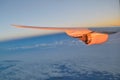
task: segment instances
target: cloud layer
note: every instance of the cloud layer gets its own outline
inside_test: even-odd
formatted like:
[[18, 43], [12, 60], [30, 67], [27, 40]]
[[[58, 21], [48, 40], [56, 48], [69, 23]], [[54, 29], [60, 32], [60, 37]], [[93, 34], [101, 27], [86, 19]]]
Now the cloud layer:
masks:
[[10, 79], [25, 80], [27, 79], [32, 80], [51, 80], [51, 79], [53, 80], [60, 79], [64, 80], [68, 79], [73, 80], [73, 79], [78, 80], [80, 79], [85, 80], [93, 79], [94, 80], [94, 79], [103, 80], [112, 80], [110, 79], [115, 80], [119, 80], [120, 78], [119, 74], [114, 74], [109, 72], [96, 70], [85, 66], [83, 65], [79, 65], [72, 63], [68, 61], [61, 62], [47, 63], [48, 64], [44, 63], [45, 64], [37, 63], [28, 63], [20, 61], [18, 61], [14, 60], [16, 61], [11, 60], [13, 61], [7, 60], [9, 61], [4, 61], [0, 62], [0, 79], [3, 80], [12, 80]]
[[81, 41], [74, 39], [66, 39], [50, 41], [50, 42], [34, 43], [35, 40], [33, 38], [33, 43], [31, 44], [30, 45], [31, 41], [30, 42], [24, 41], [24, 44], [22, 41], [19, 43], [10, 45], [2, 46], [0, 50], [1, 54], [4, 54], [4, 56], [1, 55], [0, 62], [0, 80], [12, 80], [10, 79], [17, 80], [60, 80], [58, 79], [67, 80], [91, 80], [89, 79], [93, 80], [97, 79], [98, 80], [119, 80], [120, 78], [120, 65], [119, 61], [120, 57], [119, 52], [119, 37], [118, 39], [119, 34], [115, 34], [110, 36], [110, 40], [114, 41], [113, 42], [109, 41], [107, 43], [100, 45], [87, 46], [82, 43]]

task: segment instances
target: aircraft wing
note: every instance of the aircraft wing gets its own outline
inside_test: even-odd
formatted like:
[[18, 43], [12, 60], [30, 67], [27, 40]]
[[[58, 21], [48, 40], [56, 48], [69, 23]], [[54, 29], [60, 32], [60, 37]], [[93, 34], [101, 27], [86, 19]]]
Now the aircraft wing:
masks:
[[82, 30], [87, 29], [97, 32], [105, 33], [109, 34], [113, 34], [119, 32], [120, 32], [120, 27], [118, 26], [104, 27], [85, 27], [87, 28], [81, 27], [73, 27], [75, 28], [67, 27], [68, 28], [60, 27], [44, 27], [36, 26], [32, 26], [18, 25], [11, 25], [19, 28], [28, 28], [35, 29], [48, 30], [58, 30], [62, 31], [71, 30]]
[[120, 32], [120, 26], [112, 26], [110, 27], [99, 27], [89, 28], [90, 30], [103, 33], [112, 34], [119, 32]]
[[19, 28], [28, 28], [35, 29], [50, 30], [58, 30], [63, 31], [69, 36], [75, 38], [77, 38], [82, 41], [86, 44], [88, 45], [99, 44], [103, 43], [107, 41], [109, 36], [108, 34], [112, 34], [115, 33], [120, 32], [120, 27], [98, 27], [100, 28], [96, 27], [92, 27], [84, 28], [83, 27], [77, 28], [64, 28], [60, 27], [62, 28], [54, 27], [45, 27], [31, 26], [17, 25], [12, 25]]
[[29, 28], [36, 29], [49, 30], [62, 30], [60, 31], [69, 30], [75, 30], [84, 29], [82, 28], [68, 28], [56, 27], [45, 27], [35, 26], [31, 26], [19, 25], [11, 25], [19, 28]]

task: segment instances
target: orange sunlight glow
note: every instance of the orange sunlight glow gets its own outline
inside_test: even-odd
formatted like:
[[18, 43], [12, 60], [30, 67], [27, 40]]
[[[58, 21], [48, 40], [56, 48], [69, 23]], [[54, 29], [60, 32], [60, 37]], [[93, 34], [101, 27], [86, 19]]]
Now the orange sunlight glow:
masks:
[[89, 27], [109, 27], [113, 26], [111, 27], [115, 26], [119, 26], [120, 28], [120, 16], [118, 19], [114, 19], [102, 20], [98, 21], [100, 20], [96, 21], [98, 20], [94, 20], [94, 21], [95, 22], [91, 21], [84, 23], [86, 22], [81, 23], [79, 22], [73, 24], [72, 26], [83, 27], [87, 28], [87, 27], [91, 28]]
[[84, 42], [85, 44], [90, 45], [97, 44], [101, 44], [107, 41], [108, 39], [108, 34], [100, 33], [92, 31], [88, 29], [82, 29], [80, 30], [69, 30], [65, 31], [68, 35], [74, 38], [77, 38]]

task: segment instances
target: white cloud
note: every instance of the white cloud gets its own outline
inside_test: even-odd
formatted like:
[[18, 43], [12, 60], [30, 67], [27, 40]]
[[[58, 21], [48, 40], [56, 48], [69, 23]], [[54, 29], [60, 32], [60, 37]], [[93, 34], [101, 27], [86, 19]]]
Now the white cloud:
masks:
[[[59, 77], [70, 76], [75, 78], [76, 77], [80, 77], [80, 74], [84, 74], [84, 76], [91, 76], [92, 78], [93, 71], [100, 72], [102, 75], [99, 77], [105, 77], [103, 76], [107, 74], [103, 72], [106, 72], [104, 71], [98, 71], [100, 70], [90, 68], [85, 66], [86, 65], [81, 65], [73, 63], [68, 61], [67, 62], [65, 61], [61, 61], [63, 62], [58, 62], [46, 63], [48, 64], [44, 63], [34, 63], [18, 62], [14, 63], [10, 62], [12, 64], [7, 65], [5, 64], [8, 64], [4, 62], [2, 65], [6, 65], [6, 68], [7, 66], [15, 64], [15, 65], [10, 67], [6, 69], [1, 72], [0, 73], [0, 79], [5, 80], [3, 79], [8, 80], [14, 79], [13, 80], [15, 79], [26, 80], [30, 79], [28, 80], [38, 80], [36, 79], [44, 80], [48, 79], [52, 77]], [[109, 76], [112, 77], [116, 77], [118, 76], [119, 79], [120, 75], [119, 77], [117, 74], [112, 74], [112, 73], [108, 72], [107, 73], [108, 75], [111, 74], [113, 75]], [[0, 67], [1, 69], [1, 66]]]
[[49, 48], [62, 45], [66, 45], [69, 46], [76, 45], [76, 46], [80, 45], [80, 41], [76, 40], [60, 40], [62, 41], [57, 41], [50, 43], [43, 43], [30, 45], [24, 45], [26, 46], [22, 45], [24, 46], [11, 47], [6, 48], [4, 49], [10, 50], [14, 50], [25, 49], [38, 48]]

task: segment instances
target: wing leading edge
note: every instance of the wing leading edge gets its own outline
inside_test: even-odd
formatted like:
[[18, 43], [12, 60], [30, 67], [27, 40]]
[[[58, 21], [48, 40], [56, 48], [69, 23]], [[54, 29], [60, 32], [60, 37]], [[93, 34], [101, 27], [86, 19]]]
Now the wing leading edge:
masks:
[[31, 26], [19, 25], [11, 25], [19, 28], [29, 28], [36, 29], [49, 30], [59, 30], [63, 31], [68, 30], [80, 30], [85, 28], [64, 28], [60, 27], [62, 28], [58, 27], [45, 27], [35, 26]]

